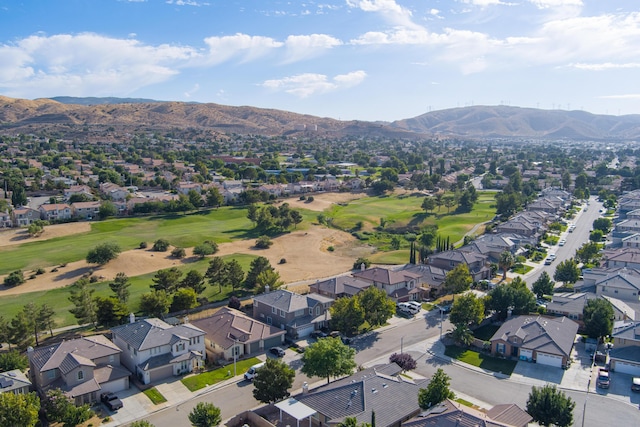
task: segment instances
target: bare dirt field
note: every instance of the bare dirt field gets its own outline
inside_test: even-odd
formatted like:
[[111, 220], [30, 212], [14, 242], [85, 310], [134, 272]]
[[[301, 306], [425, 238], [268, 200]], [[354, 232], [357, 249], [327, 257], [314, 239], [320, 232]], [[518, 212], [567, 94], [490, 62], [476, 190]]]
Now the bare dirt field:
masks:
[[[248, 254], [266, 257], [278, 272], [285, 283], [302, 282], [339, 274], [350, 270], [356, 257], [369, 255], [374, 249], [359, 244], [356, 239], [347, 233], [312, 224], [309, 229], [302, 231], [295, 231], [273, 239], [273, 244], [267, 251], [253, 248], [254, 240], [249, 240], [220, 244], [217, 256], [236, 254]], [[69, 263], [64, 267], [60, 267], [57, 272], [51, 272], [52, 266], [44, 273], [16, 288], [5, 288], [0, 285], [0, 296], [47, 290], [67, 286], [76, 281], [91, 270], [102, 280], [112, 280], [118, 272], [122, 272], [132, 277], [175, 266], [187, 264], [196, 260], [191, 255], [181, 261], [171, 257], [169, 252], [154, 252], [150, 250], [132, 250], [121, 253], [118, 258], [101, 267], [87, 264], [84, 260]], [[0, 232], [0, 246], [16, 245], [21, 243], [48, 239], [91, 231], [91, 225], [87, 222], [46, 226], [44, 233], [38, 237], [29, 237], [25, 229], [14, 229]], [[293, 198], [283, 200], [293, 208], [298, 207], [320, 212], [328, 208], [335, 203], [345, 203], [366, 196], [366, 193], [321, 193], [313, 195], [314, 201], [308, 202]], [[286, 263], [279, 264], [282, 259], [286, 259]], [[27, 271], [24, 276], [32, 274]], [[189, 248], [187, 254], [192, 255]], [[331, 246], [336, 250], [330, 251]]]

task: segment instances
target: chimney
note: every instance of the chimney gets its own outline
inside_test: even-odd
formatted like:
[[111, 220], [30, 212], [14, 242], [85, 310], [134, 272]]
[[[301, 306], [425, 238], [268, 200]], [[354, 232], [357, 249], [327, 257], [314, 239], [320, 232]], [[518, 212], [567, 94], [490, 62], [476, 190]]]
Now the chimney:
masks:
[[366, 266], [365, 263], [361, 263], [360, 267], [361, 271], [365, 271], [366, 270]]
[[132, 311], [129, 316], [129, 320], [131, 324], [135, 323], [136, 319], [135, 320], [135, 315]]
[[303, 382], [302, 388], [302, 392], [303, 394], [307, 394], [309, 390], [308, 382]]
[[267, 294], [270, 292], [270, 287], [269, 285], [265, 285], [265, 289], [264, 293]]

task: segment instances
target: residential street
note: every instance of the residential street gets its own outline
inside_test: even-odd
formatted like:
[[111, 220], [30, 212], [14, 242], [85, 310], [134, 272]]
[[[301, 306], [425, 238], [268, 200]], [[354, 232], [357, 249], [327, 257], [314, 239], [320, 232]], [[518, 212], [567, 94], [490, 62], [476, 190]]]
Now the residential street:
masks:
[[546, 271], [553, 280], [556, 267], [559, 263], [574, 256], [577, 249], [579, 249], [584, 243], [589, 241], [589, 235], [592, 228], [593, 221], [601, 216], [599, 210], [603, 207], [601, 202], [597, 201], [597, 197], [591, 197], [588, 206], [584, 206], [587, 210], [582, 209], [576, 216], [572, 222], [577, 226], [572, 234], [566, 231], [560, 235], [560, 239], [566, 239], [566, 244], [563, 246], [556, 245], [549, 249], [548, 253], [555, 253], [557, 257], [555, 261], [550, 265], [539, 264], [538, 267], [523, 276], [529, 287], [539, 278], [543, 271]]
[[[451, 378], [452, 389], [461, 397], [486, 408], [497, 404], [513, 402], [524, 408], [532, 385], [541, 383], [534, 379], [529, 381], [522, 377], [507, 379], [499, 378], [497, 374], [483, 372], [479, 369], [451, 361], [441, 354], [442, 347], [438, 341], [440, 333], [440, 316], [434, 311], [427, 313], [422, 312], [412, 320], [394, 318], [391, 325], [383, 330], [358, 338], [353, 345], [357, 350], [356, 360], [359, 365], [369, 366], [373, 364], [387, 362], [390, 354], [403, 350], [412, 354], [418, 361], [416, 373], [428, 378], [441, 366]], [[586, 396], [587, 383], [575, 385], [578, 390], [564, 390], [576, 403], [574, 418], [576, 426], [599, 427], [615, 423], [621, 426], [634, 425], [638, 418], [638, 403], [636, 397], [621, 396], [613, 397], [592, 393]], [[152, 414], [145, 418], [158, 427], [169, 427], [188, 424], [188, 414], [199, 401], [211, 402], [221, 408], [223, 420], [259, 405], [252, 395], [252, 385], [244, 380], [202, 394], [178, 405]], [[285, 359], [297, 370], [293, 394], [297, 394], [304, 381], [309, 381], [311, 389], [324, 384], [326, 380], [315, 378], [311, 381], [299, 373], [300, 356], [288, 350]], [[452, 326], [445, 320], [443, 328], [444, 333]], [[553, 371], [561, 377], [568, 371]], [[582, 416], [586, 401], [586, 415], [583, 424]], [[539, 366], [543, 369], [556, 369]]]

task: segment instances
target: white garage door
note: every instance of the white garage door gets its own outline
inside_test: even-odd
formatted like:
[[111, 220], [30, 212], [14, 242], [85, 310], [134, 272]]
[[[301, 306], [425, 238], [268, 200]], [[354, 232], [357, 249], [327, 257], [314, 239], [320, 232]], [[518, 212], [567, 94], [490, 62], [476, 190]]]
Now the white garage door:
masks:
[[554, 355], [543, 353], [538, 352], [537, 355], [536, 361], [539, 365], [540, 364], [557, 367], [561, 367], [562, 365], [562, 358], [563, 357]]
[[129, 377], [125, 377], [120, 379], [100, 384], [101, 388], [101, 392], [110, 392], [117, 393], [121, 391], [129, 388]]
[[298, 337], [301, 338], [309, 336], [314, 330], [315, 328], [313, 324], [306, 326], [298, 329]]
[[640, 376], [640, 366], [633, 364], [616, 360], [612, 367], [615, 371], [615, 372], [633, 375], [636, 376]]

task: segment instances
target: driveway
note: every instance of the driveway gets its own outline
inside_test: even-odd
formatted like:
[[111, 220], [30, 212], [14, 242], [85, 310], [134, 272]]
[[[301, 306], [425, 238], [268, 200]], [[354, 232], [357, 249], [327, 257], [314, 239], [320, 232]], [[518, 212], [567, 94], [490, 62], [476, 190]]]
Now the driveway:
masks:
[[116, 393], [123, 403], [123, 407], [116, 412], [109, 414], [113, 422], [102, 424], [105, 426], [117, 426], [124, 425], [142, 417], [157, 410], [160, 405], [154, 405], [149, 398], [138, 389], [135, 385], [131, 384], [130, 389]]

